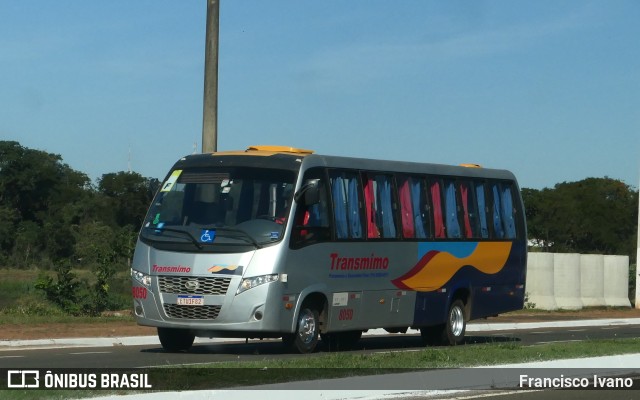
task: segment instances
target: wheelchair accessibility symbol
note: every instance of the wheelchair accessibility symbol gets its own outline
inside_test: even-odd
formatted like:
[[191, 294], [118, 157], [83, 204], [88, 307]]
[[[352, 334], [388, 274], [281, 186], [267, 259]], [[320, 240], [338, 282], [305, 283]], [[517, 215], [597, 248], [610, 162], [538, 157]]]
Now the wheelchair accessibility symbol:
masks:
[[215, 230], [202, 230], [201, 233], [200, 241], [203, 243], [211, 243], [214, 241], [215, 235]]

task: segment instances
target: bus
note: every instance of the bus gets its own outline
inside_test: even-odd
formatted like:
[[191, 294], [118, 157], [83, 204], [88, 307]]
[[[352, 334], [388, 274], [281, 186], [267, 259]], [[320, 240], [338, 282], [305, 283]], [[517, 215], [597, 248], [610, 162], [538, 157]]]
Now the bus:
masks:
[[330, 349], [346, 349], [352, 347], [366, 330], [382, 328], [395, 334], [418, 328], [425, 345], [462, 345], [468, 321], [524, 308], [527, 247], [525, 215], [517, 181], [511, 172], [469, 164], [458, 166], [320, 155], [308, 150], [282, 146], [253, 146], [245, 150], [189, 155], [177, 161], [160, 186], [140, 230], [131, 268], [134, 315], [139, 325], [156, 327], [161, 346], [168, 352], [188, 351], [196, 337], [279, 338], [293, 352], [308, 353], [315, 351], [319, 342]]

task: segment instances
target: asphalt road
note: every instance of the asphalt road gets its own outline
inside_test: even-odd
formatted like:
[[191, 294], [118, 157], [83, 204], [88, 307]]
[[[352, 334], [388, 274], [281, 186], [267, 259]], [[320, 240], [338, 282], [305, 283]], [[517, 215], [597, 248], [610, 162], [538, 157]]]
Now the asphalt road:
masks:
[[[326, 352], [321, 346], [320, 352], [310, 355], [286, 354], [279, 339], [259, 341], [224, 343], [196, 343], [188, 353], [167, 353], [157, 344], [134, 346], [125, 346], [22, 349], [0, 350], [0, 368], [127, 368], [161, 366], [174, 366], [225, 361], [245, 361], [269, 359], [281, 359], [301, 357], [314, 357]], [[470, 345], [480, 343], [513, 341], [525, 345], [542, 343], [576, 341], [591, 339], [627, 338], [640, 336], [640, 324], [627, 325], [580, 327], [545, 328], [523, 330], [475, 331], [467, 334], [466, 343]], [[353, 352], [360, 354], [394, 351], [408, 351], [423, 348], [418, 334], [397, 334], [381, 336], [364, 336]]]

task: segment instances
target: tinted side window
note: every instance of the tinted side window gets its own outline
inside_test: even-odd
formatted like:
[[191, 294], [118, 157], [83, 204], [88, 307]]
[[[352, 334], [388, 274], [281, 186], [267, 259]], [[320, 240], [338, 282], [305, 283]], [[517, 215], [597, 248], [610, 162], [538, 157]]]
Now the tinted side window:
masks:
[[292, 247], [300, 247], [314, 243], [330, 240], [331, 236], [331, 229], [329, 213], [329, 192], [323, 169], [319, 168], [315, 168], [308, 171], [304, 174], [303, 183], [313, 179], [318, 179], [319, 201], [318, 203], [307, 206], [301, 202], [297, 204], [296, 212], [294, 217], [292, 233]]
[[426, 238], [429, 231], [428, 202], [427, 204], [426, 192], [423, 180], [416, 177], [398, 176], [398, 197], [400, 205], [403, 237], [408, 238]]
[[429, 185], [432, 204], [432, 214], [431, 216], [434, 223], [434, 234], [435, 238], [445, 238], [445, 226], [443, 216], [443, 208], [441, 190], [441, 182], [438, 180], [432, 180]]
[[392, 177], [388, 175], [376, 174], [364, 174], [363, 179], [363, 184], [367, 222], [367, 236], [370, 238], [396, 238], [395, 203], [393, 198], [392, 183]]
[[479, 237], [478, 221], [477, 214], [477, 204], [474, 200], [475, 198], [471, 182], [465, 181], [461, 181], [459, 184], [459, 189], [463, 226], [464, 238], [475, 238]]
[[503, 224], [504, 224], [504, 232], [505, 238], [512, 239], [516, 237], [515, 210], [513, 202], [512, 189], [512, 185], [509, 183], [502, 183], [500, 186], [501, 208]]
[[492, 226], [494, 231], [494, 237], [501, 239], [511, 239], [516, 237], [515, 214], [515, 209], [513, 204], [512, 189], [512, 184], [505, 182], [493, 182], [491, 185], [491, 190], [493, 205], [491, 212], [492, 212], [493, 222]]
[[363, 238], [363, 233], [360, 209], [360, 189], [357, 175], [351, 172], [337, 171], [330, 172], [330, 179], [332, 202], [334, 209], [334, 222], [337, 239]]
[[474, 190], [477, 204], [478, 215], [478, 219], [480, 231], [480, 238], [489, 238], [489, 228], [487, 220], [487, 216], [489, 213], [488, 205], [487, 205], [485, 193], [485, 188], [486, 184], [483, 182], [476, 182]]
[[444, 180], [445, 196], [445, 207], [446, 217], [445, 219], [447, 238], [461, 238], [461, 233], [460, 224], [458, 218], [458, 210], [456, 190], [456, 186], [454, 180]]

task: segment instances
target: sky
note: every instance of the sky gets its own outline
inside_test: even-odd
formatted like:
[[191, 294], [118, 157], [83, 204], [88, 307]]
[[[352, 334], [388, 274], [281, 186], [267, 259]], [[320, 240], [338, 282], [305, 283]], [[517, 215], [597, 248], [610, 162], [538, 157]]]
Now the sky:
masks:
[[[322, 154], [449, 164], [472, 163], [514, 171], [522, 187], [539, 189], [591, 177], [611, 177], [638, 188], [640, 160], [640, 2], [633, 0], [579, 1], [341, 0], [220, 0], [218, 150], [237, 150], [262, 143], [307, 148]], [[206, 0], [141, 0], [77, 1], [20, 0], [0, 3], [0, 140], [14, 140], [24, 146], [61, 155], [64, 163], [96, 180], [106, 173], [131, 170], [161, 180], [176, 160], [201, 148], [206, 16]]]

